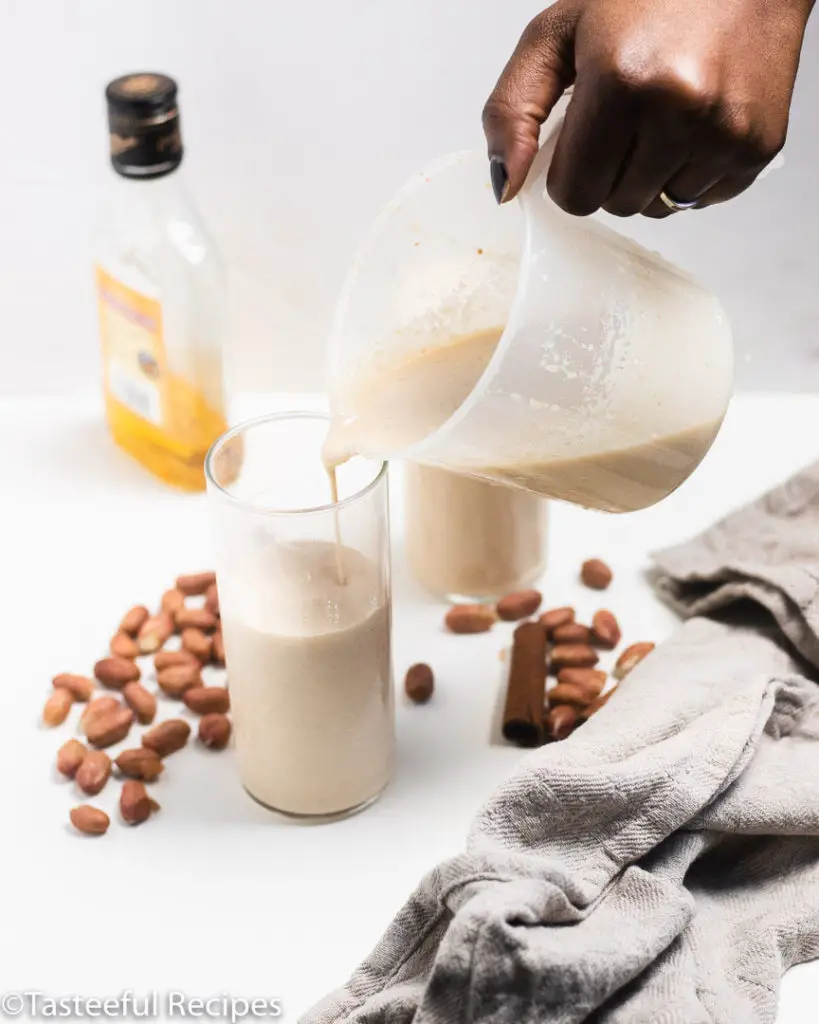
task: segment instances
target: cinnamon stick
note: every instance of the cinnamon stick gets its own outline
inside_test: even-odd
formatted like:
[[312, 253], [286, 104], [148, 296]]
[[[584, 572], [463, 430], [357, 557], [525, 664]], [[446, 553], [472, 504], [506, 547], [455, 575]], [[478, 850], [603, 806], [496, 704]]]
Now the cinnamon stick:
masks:
[[522, 746], [532, 747], [539, 746], [543, 741], [544, 710], [546, 681], [546, 657], [547, 635], [546, 630], [540, 622], [523, 622], [514, 632], [511, 660], [502, 729], [503, 736], [509, 741]]

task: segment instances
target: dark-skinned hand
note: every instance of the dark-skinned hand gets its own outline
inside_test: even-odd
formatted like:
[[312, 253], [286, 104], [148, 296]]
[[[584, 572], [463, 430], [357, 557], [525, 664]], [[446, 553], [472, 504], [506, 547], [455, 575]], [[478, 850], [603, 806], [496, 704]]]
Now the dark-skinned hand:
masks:
[[548, 175], [548, 194], [564, 211], [583, 216], [601, 209], [618, 216], [645, 215], [659, 218], [672, 212], [659, 196], [663, 190], [674, 201], [705, 207], [728, 200], [747, 189], [784, 145], [794, 84], [812, 0], [559, 0], [531, 21], [485, 106], [483, 119], [497, 201], [513, 199], [522, 186], [538, 148], [540, 127], [566, 88], [574, 86]]

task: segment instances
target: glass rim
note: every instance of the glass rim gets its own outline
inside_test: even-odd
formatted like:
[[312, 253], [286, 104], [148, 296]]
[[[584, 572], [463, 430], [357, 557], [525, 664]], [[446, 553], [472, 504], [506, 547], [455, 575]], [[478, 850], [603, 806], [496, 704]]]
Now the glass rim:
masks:
[[244, 510], [255, 514], [275, 517], [292, 516], [303, 516], [336, 512], [357, 502], [376, 488], [386, 476], [388, 465], [387, 460], [382, 460], [371, 480], [360, 489], [338, 501], [303, 508], [279, 509], [259, 506], [236, 496], [216, 480], [211, 467], [218, 451], [233, 439], [257, 427], [283, 420], [321, 420], [329, 424], [330, 418], [328, 413], [306, 410], [293, 410], [259, 415], [240, 422], [218, 437], [211, 445], [206, 455], [204, 467], [207, 482], [221, 498]]

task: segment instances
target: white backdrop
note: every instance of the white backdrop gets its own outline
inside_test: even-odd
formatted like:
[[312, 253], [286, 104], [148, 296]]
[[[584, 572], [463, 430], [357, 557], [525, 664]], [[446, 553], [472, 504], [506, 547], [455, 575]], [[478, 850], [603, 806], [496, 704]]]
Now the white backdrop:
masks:
[[[108, 172], [103, 88], [109, 79], [130, 70], [163, 70], [178, 78], [190, 185], [231, 267], [233, 322], [231, 360], [236, 382], [245, 388], [320, 388], [324, 331], [351, 252], [376, 212], [400, 184], [429, 160], [452, 149], [483, 145], [479, 118], [483, 101], [527, 20], [539, 7], [537, 0], [314, 0], [308, 3], [279, 0], [0, 0], [0, 301], [4, 361], [0, 392], [69, 392], [96, 387], [98, 356], [88, 240], [97, 190]], [[819, 237], [817, 104], [819, 100], [819, 25], [813, 23], [803, 61], [784, 168], [739, 200], [722, 209], [638, 225], [635, 234], [704, 278], [722, 296], [732, 317], [738, 342], [741, 386], [814, 390], [819, 383], [819, 291], [815, 245]]]

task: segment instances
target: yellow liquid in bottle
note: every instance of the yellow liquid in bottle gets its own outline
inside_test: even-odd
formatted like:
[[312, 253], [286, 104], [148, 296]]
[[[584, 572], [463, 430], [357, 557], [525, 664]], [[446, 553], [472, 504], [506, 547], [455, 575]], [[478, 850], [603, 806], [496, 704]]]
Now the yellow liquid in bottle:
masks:
[[200, 491], [205, 489], [204, 462], [210, 446], [228, 428], [221, 406], [222, 385], [220, 360], [217, 353], [202, 353], [195, 348], [187, 352], [184, 362], [191, 367], [195, 382], [171, 367], [164, 339], [162, 306], [158, 301], [129, 287], [99, 267], [97, 278], [105, 376], [105, 403], [110, 432], [118, 445], [162, 481], [188, 491]]
[[118, 445], [162, 481], [186, 491], [201, 491], [205, 489], [204, 460], [211, 445], [228, 427], [223, 413], [212, 408], [198, 389], [182, 377], [172, 375], [166, 383], [168, 429], [160, 429], [134, 412], [108, 393], [106, 397], [107, 416], [112, 437]]

